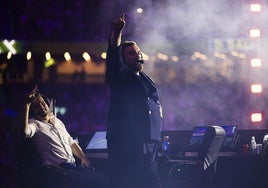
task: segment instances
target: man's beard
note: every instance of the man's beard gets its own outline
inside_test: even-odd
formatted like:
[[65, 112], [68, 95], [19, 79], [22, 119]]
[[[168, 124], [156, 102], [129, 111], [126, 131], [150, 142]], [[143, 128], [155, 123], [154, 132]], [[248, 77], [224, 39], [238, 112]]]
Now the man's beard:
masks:
[[138, 72], [142, 70], [143, 69], [143, 65], [139, 63], [134, 67], [133, 68], [132, 70], [135, 72]]
[[47, 116], [47, 113], [45, 111], [41, 110], [39, 111], [38, 112], [34, 114], [34, 117], [38, 120], [45, 120]]

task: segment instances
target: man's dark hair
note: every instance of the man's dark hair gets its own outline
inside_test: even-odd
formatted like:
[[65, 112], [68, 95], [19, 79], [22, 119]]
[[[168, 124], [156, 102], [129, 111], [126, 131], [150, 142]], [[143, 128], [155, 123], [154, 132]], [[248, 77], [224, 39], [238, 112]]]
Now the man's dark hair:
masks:
[[132, 41], [126, 41], [121, 44], [122, 48], [122, 50], [126, 48], [127, 47], [131, 46], [136, 45], [136, 42]]
[[[39, 97], [42, 97], [46, 104], [50, 107], [51, 103], [51, 100], [53, 99], [50, 99], [46, 96], [40, 93], [39, 93], [34, 97], [33, 101], [38, 100]], [[34, 107], [33, 109], [31, 104], [29, 111], [29, 116], [31, 117], [36, 115], [36, 112], [34, 111]]]

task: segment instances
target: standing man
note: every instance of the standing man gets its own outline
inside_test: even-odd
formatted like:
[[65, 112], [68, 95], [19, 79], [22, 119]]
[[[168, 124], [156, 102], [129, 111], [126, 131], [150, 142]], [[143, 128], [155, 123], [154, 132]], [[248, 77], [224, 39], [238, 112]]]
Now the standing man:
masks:
[[157, 89], [153, 81], [143, 71], [143, 62], [142, 53], [137, 44], [132, 41], [121, 42], [122, 31], [126, 23], [124, 15], [114, 20], [112, 27], [112, 33], [108, 44], [106, 78], [106, 81], [110, 87], [110, 97], [111, 99], [107, 132], [108, 154], [111, 166], [112, 183], [114, 188], [139, 188], [143, 187], [149, 188], [158, 186], [157, 175], [157, 157], [161, 130], [163, 121], [162, 112]]

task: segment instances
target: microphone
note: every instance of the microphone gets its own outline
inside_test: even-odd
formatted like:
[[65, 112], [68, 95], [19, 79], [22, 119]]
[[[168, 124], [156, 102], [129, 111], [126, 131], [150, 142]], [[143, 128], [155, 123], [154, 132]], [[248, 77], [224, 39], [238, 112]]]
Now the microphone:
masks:
[[140, 64], [144, 64], [144, 60], [142, 59], [138, 59], [138, 61]]
[[142, 64], [144, 64], [144, 62], [143, 58], [142, 53], [139, 53], [139, 55], [138, 62]]

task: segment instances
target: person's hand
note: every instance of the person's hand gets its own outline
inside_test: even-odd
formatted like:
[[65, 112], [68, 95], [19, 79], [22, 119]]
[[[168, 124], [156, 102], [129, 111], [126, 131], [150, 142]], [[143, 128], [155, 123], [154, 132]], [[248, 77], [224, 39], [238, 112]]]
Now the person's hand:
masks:
[[87, 158], [83, 158], [82, 160], [81, 158], [81, 167], [84, 168], [88, 169], [89, 170], [94, 171], [95, 169], [96, 168], [92, 167], [90, 162]]
[[121, 16], [121, 17], [118, 18], [113, 21], [113, 31], [117, 33], [120, 33], [124, 27], [126, 22], [125, 23], [124, 12]]
[[81, 166], [85, 168], [91, 167], [90, 166], [90, 162], [87, 158], [83, 158], [82, 160], [81, 158]]
[[38, 89], [36, 85], [34, 88], [29, 94], [26, 99], [26, 104], [29, 105], [32, 103], [32, 102], [36, 97], [39, 93], [38, 94]]

